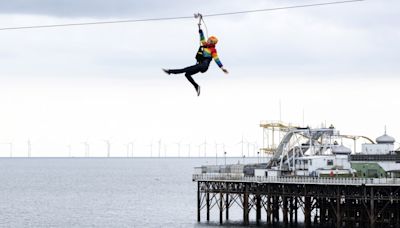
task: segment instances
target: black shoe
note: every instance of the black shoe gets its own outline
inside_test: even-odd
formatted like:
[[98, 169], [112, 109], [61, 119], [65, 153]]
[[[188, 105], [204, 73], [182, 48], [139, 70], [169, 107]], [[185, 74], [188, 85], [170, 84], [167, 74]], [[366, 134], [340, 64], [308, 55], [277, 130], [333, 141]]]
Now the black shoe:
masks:
[[170, 75], [170, 73], [171, 75], [170, 70], [165, 69], [161, 69], [167, 74]]
[[200, 86], [197, 86], [196, 89], [198, 97], [200, 94]]

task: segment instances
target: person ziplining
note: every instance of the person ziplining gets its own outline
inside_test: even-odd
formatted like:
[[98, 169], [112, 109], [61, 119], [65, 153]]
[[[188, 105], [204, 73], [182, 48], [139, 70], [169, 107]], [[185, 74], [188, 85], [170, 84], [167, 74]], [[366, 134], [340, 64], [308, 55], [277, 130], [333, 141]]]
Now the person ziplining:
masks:
[[192, 75], [199, 73], [199, 72], [204, 73], [207, 71], [212, 60], [212, 58], [224, 73], [228, 74], [228, 72], [223, 66], [218, 56], [217, 51], [215, 47], [219, 40], [214, 36], [210, 36], [206, 41], [203, 30], [201, 28], [202, 15], [200, 14], [194, 15], [199, 17], [199, 21], [198, 25], [200, 37], [200, 46], [195, 58], [196, 58], [197, 62], [195, 65], [180, 69], [163, 69], [164, 72], [168, 74], [180, 74], [185, 73], [185, 76], [188, 80], [195, 88], [198, 96], [200, 95], [200, 86], [196, 83], [192, 77]]

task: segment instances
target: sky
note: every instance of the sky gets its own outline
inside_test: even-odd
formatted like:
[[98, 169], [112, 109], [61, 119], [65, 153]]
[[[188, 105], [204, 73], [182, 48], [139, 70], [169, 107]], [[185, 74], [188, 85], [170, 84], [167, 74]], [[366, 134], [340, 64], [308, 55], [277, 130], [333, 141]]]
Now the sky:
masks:
[[[229, 156], [240, 156], [242, 135], [249, 143], [249, 153], [254, 152], [255, 143], [262, 144], [262, 129], [258, 126], [261, 120], [276, 120], [314, 127], [332, 124], [344, 134], [365, 135], [374, 139], [383, 134], [385, 126], [389, 135], [400, 139], [400, 104], [397, 91], [399, 85], [400, 21], [400, 2], [393, 0], [367, 0], [353, 3], [205, 18], [208, 34], [219, 37], [217, 48], [221, 61], [230, 73], [226, 76], [213, 62], [207, 72], [193, 77], [201, 86], [201, 96], [197, 97], [195, 91], [182, 75], [165, 75], [161, 68], [179, 68], [195, 64], [194, 55], [199, 45], [196, 19], [192, 19], [70, 27], [0, 31], [2, 39], [0, 46], [0, 156], [9, 156], [11, 142], [13, 156], [25, 156], [27, 152], [27, 140], [31, 141], [33, 156], [82, 156], [85, 150], [84, 141], [89, 143], [91, 156], [105, 156], [107, 148], [104, 140], [110, 140], [112, 156], [126, 156], [129, 142], [134, 142], [134, 156], [145, 156], [163, 154], [177, 157], [180, 146], [180, 155], [204, 153], [202, 143], [207, 142], [207, 156], [223, 155], [222, 143]], [[328, 2], [320, 0], [263, 0], [203, 1], [154, 0], [146, 1], [125, 0], [105, 1], [83, 1], [18, 0], [0, 2], [0, 28], [10, 27], [117, 20], [188, 16], [198, 12], [208, 14]]]

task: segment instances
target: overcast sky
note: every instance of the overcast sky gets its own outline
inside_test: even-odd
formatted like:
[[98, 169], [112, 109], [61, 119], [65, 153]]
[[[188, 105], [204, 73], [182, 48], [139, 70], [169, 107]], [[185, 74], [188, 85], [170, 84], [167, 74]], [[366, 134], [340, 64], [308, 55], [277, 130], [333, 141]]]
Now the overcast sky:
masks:
[[[0, 58], [0, 142], [6, 143], [13, 142], [15, 155], [22, 156], [27, 152], [26, 140], [31, 139], [34, 156], [65, 156], [70, 143], [74, 157], [82, 154], [84, 140], [92, 144], [92, 156], [104, 155], [105, 145], [103, 139], [111, 139], [114, 155], [125, 155], [125, 144], [134, 139], [137, 145], [137, 155], [148, 155], [153, 141], [153, 153], [158, 154], [158, 139], [167, 144], [167, 154], [176, 155], [177, 142], [184, 144], [192, 144], [192, 153], [197, 153], [199, 144], [208, 139], [210, 154], [215, 153], [214, 142], [226, 143], [230, 154], [239, 155], [242, 134], [248, 141], [262, 143], [262, 132], [258, 125], [261, 120], [278, 120], [280, 101], [282, 121], [302, 124], [304, 111], [305, 125], [318, 126], [322, 123], [333, 124], [344, 134], [362, 134], [374, 138], [382, 134], [385, 125], [392, 136], [400, 140], [400, 114], [398, 94], [400, 66], [398, 59], [400, 51], [400, 2], [393, 0], [367, 0], [362, 2], [231, 16], [206, 18], [209, 35], [216, 35], [220, 41], [217, 47], [221, 61], [230, 72], [227, 76], [213, 62], [207, 73], [194, 76], [202, 88], [201, 96], [197, 97], [194, 90], [182, 75], [167, 76], [160, 69], [185, 67], [194, 63], [194, 54], [198, 47], [197, 23], [196, 19], [56, 28], [1, 31]], [[205, 14], [328, 2], [313, 0], [262, 0], [204, 1], [136, 1], [120, 0], [112, 1], [16, 0], [12, 1], [0, 1], [0, 27], [24, 26], [180, 16], [189, 16], [196, 12]], [[9, 150], [7, 144], [0, 144], [0, 153], [6, 157]]]

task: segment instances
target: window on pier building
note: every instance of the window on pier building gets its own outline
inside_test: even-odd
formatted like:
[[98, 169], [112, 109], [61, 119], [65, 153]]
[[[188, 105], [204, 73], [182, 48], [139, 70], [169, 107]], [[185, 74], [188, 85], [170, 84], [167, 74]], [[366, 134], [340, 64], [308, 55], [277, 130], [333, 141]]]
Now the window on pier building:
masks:
[[333, 160], [327, 160], [327, 164], [328, 166], [332, 166], [333, 164]]

